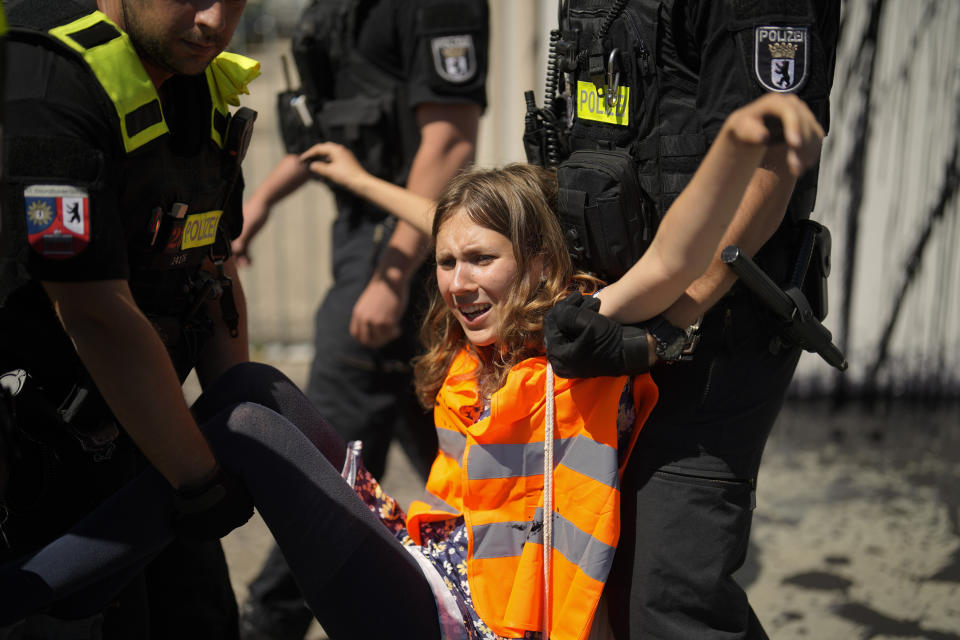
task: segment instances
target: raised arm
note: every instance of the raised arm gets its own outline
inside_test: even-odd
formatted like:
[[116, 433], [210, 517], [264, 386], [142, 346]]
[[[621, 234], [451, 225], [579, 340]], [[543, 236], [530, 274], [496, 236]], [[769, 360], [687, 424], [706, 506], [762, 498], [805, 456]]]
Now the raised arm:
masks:
[[[824, 131], [805, 103], [793, 95], [768, 94], [731, 113], [691, 181], [665, 215], [650, 246], [641, 258], [623, 277], [600, 292], [601, 313], [624, 323], [639, 322], [667, 310], [710, 265], [721, 241], [728, 234], [732, 220], [749, 198], [749, 187], [754, 185], [756, 168], [770, 165], [782, 167], [789, 179], [787, 199], [794, 179], [817, 161]], [[776, 130], [778, 121], [782, 126], [783, 144], [771, 139], [770, 122]]]
[[405, 188], [374, 176], [364, 169], [351, 151], [342, 145], [330, 142], [325, 142], [314, 145], [300, 156], [300, 160], [316, 175], [347, 189], [414, 227], [423, 234], [430, 235], [436, 201]]
[[273, 206], [298, 189], [309, 180], [310, 174], [296, 154], [286, 154], [262, 183], [257, 188], [244, 204], [244, 222], [241, 234], [232, 243], [232, 253], [240, 264], [247, 264], [252, 261], [250, 247], [254, 239], [268, 221]]

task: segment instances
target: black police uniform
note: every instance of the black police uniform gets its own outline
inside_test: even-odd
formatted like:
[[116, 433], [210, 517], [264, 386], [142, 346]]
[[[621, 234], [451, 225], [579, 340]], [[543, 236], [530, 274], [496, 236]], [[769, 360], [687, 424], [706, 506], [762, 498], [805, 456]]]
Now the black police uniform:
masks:
[[[415, 107], [425, 103], [476, 104], [484, 107], [487, 48], [486, 4], [483, 0], [382, 0], [366, 4], [368, 13], [362, 16], [354, 53], [334, 77], [319, 81], [331, 90], [332, 98], [323, 102], [317, 117], [324, 139], [340, 142], [352, 150], [368, 171], [402, 185], [420, 141], [415, 120]], [[426, 268], [411, 285], [411, 300], [402, 322], [403, 335], [381, 349], [366, 349], [350, 337], [349, 324], [354, 305], [368, 283], [396, 222], [382, 210], [343, 190], [336, 190], [337, 215], [332, 228], [333, 283], [315, 317], [316, 356], [310, 371], [307, 394], [330, 423], [348, 440], [363, 440], [365, 465], [377, 477], [382, 476], [388, 445], [394, 433], [414, 439], [413, 462], [424, 475], [434, 457], [436, 444], [430, 417], [417, 404], [411, 387], [409, 361], [416, 349], [417, 312], [422, 306]], [[446, 52], [458, 47], [456, 59]]]
[[[744, 593], [731, 576], [745, 560], [760, 457], [797, 363], [800, 349], [776, 341], [777, 325], [759, 301], [738, 285], [704, 316], [693, 361], [658, 365], [651, 370], [661, 396], [644, 428], [624, 478], [622, 513], [624, 527], [608, 589], [611, 616], [622, 637], [647, 638], [766, 637]], [[568, 0], [568, 22], [560, 40], [577, 44], [565, 54], [576, 67], [568, 110], [576, 115], [569, 139], [551, 143], [562, 157], [567, 143], [584, 164], [616, 156], [629, 163], [651, 211], [661, 217], [687, 183], [730, 112], [766, 92], [793, 92], [804, 98], [826, 130], [829, 123], [829, 102], [839, 23], [839, 1], [656, 0]], [[755, 259], [779, 284], [786, 284], [798, 250], [796, 239], [813, 207], [817, 181], [816, 169], [799, 179], [782, 226]], [[585, 202], [576, 190], [564, 191], [564, 165], [560, 165], [561, 210], [574, 211]], [[606, 31], [600, 42], [587, 34]]]
[[[174, 76], [155, 91], [127, 38], [104, 15], [67, 0], [55, 3], [22, 3], [9, 8], [10, 31], [7, 44], [11, 59], [5, 87], [7, 130], [3, 183], [2, 268], [0, 275], [0, 372], [14, 411], [4, 452], [11, 471], [0, 505], [4, 511], [1, 559], [20, 555], [52, 539], [123, 484], [145, 463], [101, 399], [39, 283], [127, 280], [137, 304], [158, 329], [182, 380], [193, 367], [216, 319], [189, 310], [213, 288], [229, 289], [200, 269], [203, 259], [229, 248], [229, 240], [240, 232], [242, 220], [238, 161], [224, 150], [231, 115], [212, 75]], [[182, 618], [207, 637], [236, 637], [236, 608], [219, 543], [204, 543], [162, 560], [186, 571], [193, 565], [206, 565], [205, 573], [179, 574], [172, 596], [183, 595]], [[120, 607], [117, 616], [135, 625], [115, 629], [119, 637], [147, 637], [145, 610], [136, 615], [136, 598]], [[229, 294], [221, 296], [225, 318], [236, 323]]]
[[[331, 75], [321, 64], [316, 78], [304, 77], [306, 65], [297, 60], [302, 82], [321, 96], [315, 113], [321, 139], [338, 142], [352, 150], [368, 172], [403, 185], [420, 141], [414, 113], [418, 105], [429, 103], [486, 105], [485, 85], [487, 64], [488, 25], [486, 0], [319, 0], [318, 4], [357, 5], [355, 48], [344, 56], [344, 64]], [[364, 465], [375, 477], [383, 477], [388, 447], [395, 434], [424, 478], [436, 453], [436, 439], [431, 416], [420, 407], [413, 392], [409, 362], [416, 352], [419, 312], [424, 309], [430, 266], [422, 267], [411, 283], [409, 304], [402, 320], [402, 335], [380, 349], [368, 349], [351, 338], [349, 324], [355, 304], [369, 282], [396, 222], [380, 209], [346, 191], [335, 188], [337, 215], [332, 228], [333, 282], [315, 316], [315, 355], [308, 379], [307, 396], [345, 440], [362, 440]], [[249, 608], [243, 615], [258, 627], [275, 632], [270, 637], [302, 637], [311, 620], [279, 550], [274, 547], [260, 575], [250, 586]], [[289, 140], [288, 153], [300, 152], [317, 140]], [[306, 9], [303, 20], [311, 20], [311, 8]]]

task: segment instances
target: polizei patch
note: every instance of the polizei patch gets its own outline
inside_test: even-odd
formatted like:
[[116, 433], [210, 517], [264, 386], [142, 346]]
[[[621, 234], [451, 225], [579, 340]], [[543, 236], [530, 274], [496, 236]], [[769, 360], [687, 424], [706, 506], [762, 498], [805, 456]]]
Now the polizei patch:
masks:
[[794, 92], [800, 89], [807, 81], [808, 67], [809, 33], [806, 27], [761, 26], [755, 28], [755, 73], [761, 85], [770, 91], [777, 92]]
[[476, 75], [477, 69], [476, 55], [472, 35], [463, 35], [440, 37], [432, 39], [431, 44], [436, 73], [445, 81], [456, 84], [461, 84], [470, 80]]
[[89, 199], [86, 191], [69, 185], [31, 185], [24, 190], [24, 201], [29, 245], [39, 254], [52, 259], [66, 259], [77, 255], [88, 245], [90, 238], [90, 224]]

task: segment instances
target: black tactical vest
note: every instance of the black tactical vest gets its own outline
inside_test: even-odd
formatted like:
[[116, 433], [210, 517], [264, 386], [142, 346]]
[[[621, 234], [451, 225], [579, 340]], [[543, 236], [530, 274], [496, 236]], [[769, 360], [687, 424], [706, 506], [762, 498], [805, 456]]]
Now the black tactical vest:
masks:
[[[299, 153], [320, 140], [340, 143], [349, 148], [369, 173], [399, 184], [404, 183], [419, 142], [419, 133], [412, 111], [405, 107], [404, 84], [363, 57], [356, 48], [358, 38], [375, 0], [315, 0], [305, 9], [290, 43], [301, 82], [301, 90], [282, 92], [278, 97], [278, 108], [285, 145], [289, 153]], [[293, 107], [298, 99], [305, 101], [307, 113]]]
[[[89, 166], [65, 167], [66, 175], [82, 175], [88, 179], [72, 180], [77, 186], [91, 190], [117, 189], [130, 272], [129, 285], [139, 308], [151, 319], [168, 348], [182, 380], [195, 364], [204, 339], [211, 333], [211, 321], [202, 310], [202, 302], [220, 283], [199, 267], [205, 257], [227, 258], [229, 243], [221, 223], [232, 190], [238, 185], [239, 158], [224, 150], [232, 118], [211, 67], [200, 77], [175, 76], [162, 85], [163, 102], [148, 78], [128, 37], [99, 12], [80, 10], [70, 1], [47, 6], [47, 13], [27, 12], [30, 23], [14, 22], [18, 15], [12, 13], [9, 37], [41, 45], [82, 60], [90, 71], [89, 80], [100, 88], [106, 112], [117, 114], [112, 126], [117, 133], [116, 148], [123, 151], [108, 159], [73, 159]], [[33, 175], [44, 175], [42, 165], [34, 169], [22, 164], [7, 166], [7, 205], [23, 211], [23, 190], [17, 184]], [[15, 155], [19, 143], [15, 131], [7, 141]]]
[[[701, 80], [677, 49], [672, 21], [682, 19], [682, 3], [672, 0], [567, 0], [561, 4], [561, 29], [552, 33], [545, 106], [533, 121], [533, 109], [528, 96], [528, 131], [542, 129], [542, 137], [525, 135], [528, 161], [558, 167], [558, 204], [575, 262], [609, 281], [619, 278], [645, 251], [661, 218], [692, 177], [709, 146], [691, 87]], [[751, 46], [750, 29], [762, 10], [756, 3], [716, 0], [724, 3], [743, 32], [734, 35], [740, 48]], [[786, 219], [799, 220], [809, 216], [816, 190], [815, 170], [798, 185]], [[809, 19], [810, 9], [806, 2], [798, 2], [792, 11]]]

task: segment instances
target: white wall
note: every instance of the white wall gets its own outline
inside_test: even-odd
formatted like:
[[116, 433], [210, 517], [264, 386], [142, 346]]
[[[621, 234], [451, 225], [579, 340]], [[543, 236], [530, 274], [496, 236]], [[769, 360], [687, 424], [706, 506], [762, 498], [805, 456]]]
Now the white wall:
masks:
[[[873, 137], [867, 151], [866, 200], [858, 239], [848, 379], [860, 381], [874, 354], [919, 227], [940, 188], [942, 165], [957, 135], [957, 106], [960, 93], [960, 61], [954, 40], [960, 29], [960, 3], [955, 0], [887, 0], [874, 89]], [[249, 299], [252, 339], [256, 342], [309, 342], [312, 330], [312, 313], [330, 279], [328, 227], [333, 214], [327, 189], [314, 183], [282, 204], [254, 248], [255, 265], [241, 274]], [[549, 31], [556, 23], [555, 0], [490, 0], [491, 21], [490, 73], [488, 79], [488, 108], [481, 123], [477, 162], [487, 166], [525, 159], [521, 143], [524, 110], [523, 91], [532, 88], [541, 102]], [[891, 367], [882, 374], [883, 379], [914, 376], [938, 357], [947, 372], [960, 372], [960, 259], [956, 247], [960, 239], [957, 201], [953, 201], [935, 231], [891, 345]], [[862, 74], [847, 71], [862, 48], [860, 40], [869, 0], [845, 1], [845, 39], [841, 44], [833, 97], [832, 129], [823, 154], [820, 195], [815, 218], [830, 225], [834, 240], [834, 272], [831, 278], [831, 314], [826, 325], [836, 332], [839, 318], [846, 219], [849, 202], [843, 170], [850, 153], [859, 104], [850, 97]], [[278, 57], [287, 44], [279, 42], [252, 53], [262, 61], [264, 73], [247, 103], [260, 111], [258, 126], [245, 167], [248, 190], [258, 184], [282, 154], [273, 117], [273, 97], [283, 84]], [[806, 353], [801, 361], [797, 385], [834, 385], [832, 370], [817, 357]]]

